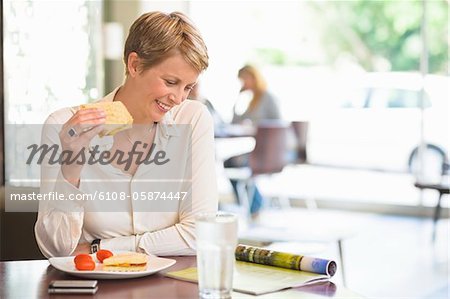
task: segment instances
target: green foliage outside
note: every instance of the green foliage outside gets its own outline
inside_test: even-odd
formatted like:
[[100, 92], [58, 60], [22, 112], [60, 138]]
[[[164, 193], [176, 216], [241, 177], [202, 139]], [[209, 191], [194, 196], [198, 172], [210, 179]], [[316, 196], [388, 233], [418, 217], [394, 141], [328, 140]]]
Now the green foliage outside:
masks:
[[[416, 71], [420, 69], [420, 60], [422, 49], [421, 26], [423, 7], [422, 0], [406, 0], [402, 1], [392, 0], [377, 1], [371, 0], [353, 0], [349, 1], [308, 1], [304, 3], [315, 16], [316, 23], [310, 27], [320, 36], [321, 49], [325, 52], [323, 61], [312, 62], [290, 57], [281, 50], [273, 49], [259, 49], [254, 52], [260, 60], [270, 64], [286, 65], [296, 60], [297, 64], [305, 65], [311, 63], [332, 65], [342, 57], [350, 58], [368, 71]], [[429, 73], [448, 74], [449, 63], [448, 58], [449, 24], [448, 13], [449, 3], [445, 0], [427, 0], [428, 22], [427, 35], [429, 58]]]

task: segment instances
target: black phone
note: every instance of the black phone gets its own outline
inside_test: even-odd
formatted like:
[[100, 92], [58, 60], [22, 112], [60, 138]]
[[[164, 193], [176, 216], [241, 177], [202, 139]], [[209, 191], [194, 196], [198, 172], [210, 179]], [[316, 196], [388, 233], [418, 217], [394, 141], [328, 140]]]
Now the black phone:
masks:
[[50, 282], [48, 290], [48, 294], [95, 294], [98, 289], [98, 285], [97, 287], [98, 281], [96, 280], [55, 280]]

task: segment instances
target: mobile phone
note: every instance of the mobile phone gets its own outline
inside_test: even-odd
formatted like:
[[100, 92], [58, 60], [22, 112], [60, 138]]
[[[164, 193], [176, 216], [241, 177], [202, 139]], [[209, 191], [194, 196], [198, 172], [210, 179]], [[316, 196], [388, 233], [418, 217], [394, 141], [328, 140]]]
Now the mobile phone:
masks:
[[96, 280], [55, 280], [50, 282], [48, 290], [49, 294], [95, 294], [98, 289], [97, 285], [98, 281]]

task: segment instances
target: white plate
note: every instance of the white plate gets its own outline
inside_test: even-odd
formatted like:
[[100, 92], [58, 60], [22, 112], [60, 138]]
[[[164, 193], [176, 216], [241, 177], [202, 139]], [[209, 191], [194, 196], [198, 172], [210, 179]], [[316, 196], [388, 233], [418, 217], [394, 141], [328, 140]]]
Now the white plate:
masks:
[[75, 268], [74, 260], [74, 256], [64, 257], [57, 257], [49, 258], [49, 261], [52, 266], [59, 270], [74, 276], [85, 278], [100, 279], [123, 279], [141, 277], [153, 274], [169, 267], [176, 263], [176, 260], [164, 258], [162, 258], [155, 256], [148, 256], [147, 269], [143, 271], [133, 272], [121, 272], [103, 271], [103, 264], [99, 263], [96, 258], [94, 253], [93, 258], [96, 262], [96, 266], [95, 270], [89, 271], [80, 271]]

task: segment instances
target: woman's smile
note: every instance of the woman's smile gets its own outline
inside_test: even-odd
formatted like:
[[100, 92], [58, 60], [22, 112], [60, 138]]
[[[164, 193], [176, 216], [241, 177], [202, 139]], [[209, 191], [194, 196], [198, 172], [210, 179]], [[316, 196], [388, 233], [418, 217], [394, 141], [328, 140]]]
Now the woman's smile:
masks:
[[156, 103], [158, 108], [162, 111], [161, 112], [165, 113], [169, 111], [169, 110], [173, 107], [164, 103], [159, 100], [155, 100]]

